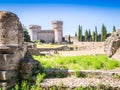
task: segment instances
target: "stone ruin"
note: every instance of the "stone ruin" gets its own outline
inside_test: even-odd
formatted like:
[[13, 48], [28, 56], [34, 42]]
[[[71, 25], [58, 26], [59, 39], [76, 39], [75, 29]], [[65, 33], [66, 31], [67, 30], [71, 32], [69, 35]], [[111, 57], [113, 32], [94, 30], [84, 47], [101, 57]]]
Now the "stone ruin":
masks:
[[1, 87], [6, 90], [6, 89], [10, 88], [16, 84], [20, 79], [30, 79], [28, 78], [33, 76], [31, 75], [39, 73], [34, 71], [38, 68], [39, 68], [39, 63], [37, 61], [33, 60], [31, 56], [27, 47], [27, 44], [24, 44], [24, 38], [23, 29], [18, 17], [17, 16], [16, 14], [10, 12], [4, 11], [0, 11], [0, 87]]
[[104, 50], [109, 57], [117, 60], [120, 60], [120, 30], [116, 30], [118, 31], [112, 33], [112, 35], [107, 38], [105, 42], [105, 45]]

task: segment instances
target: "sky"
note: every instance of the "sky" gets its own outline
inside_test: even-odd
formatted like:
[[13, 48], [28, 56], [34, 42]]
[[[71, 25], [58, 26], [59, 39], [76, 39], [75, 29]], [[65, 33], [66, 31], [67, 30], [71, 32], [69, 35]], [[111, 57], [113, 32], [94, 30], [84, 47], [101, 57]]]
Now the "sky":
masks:
[[83, 28], [83, 34], [86, 29], [89, 30], [90, 28], [91, 32], [94, 30], [95, 26], [97, 26], [99, 34], [101, 31], [101, 27], [103, 23], [106, 27], [108, 32], [111, 32], [112, 30], [113, 25], [115, 25], [117, 30], [118, 29], [120, 28], [120, 1], [118, 0], [0, 0], [0, 10], [3, 11], [10, 11], [18, 15], [19, 18], [22, 24], [26, 26], [28, 29], [28, 25], [35, 24], [33, 25], [38, 25], [42, 26], [42, 29], [52, 29], [52, 25], [51, 22], [57, 20], [63, 21], [63, 35], [69, 35], [74, 36], [76, 31], [77, 33], [78, 31], [78, 25], [81, 25]]

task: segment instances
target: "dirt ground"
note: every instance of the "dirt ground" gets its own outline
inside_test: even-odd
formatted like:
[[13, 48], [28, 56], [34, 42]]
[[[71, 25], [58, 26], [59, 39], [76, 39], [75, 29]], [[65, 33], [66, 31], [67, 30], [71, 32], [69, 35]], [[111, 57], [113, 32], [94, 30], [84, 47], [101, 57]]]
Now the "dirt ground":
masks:
[[65, 56], [72, 56], [85, 55], [94, 55], [101, 54], [105, 54], [104, 50], [102, 49], [91, 49], [89, 50], [82, 50], [68, 51], [61, 51], [57, 52], [60, 54], [58, 55]]

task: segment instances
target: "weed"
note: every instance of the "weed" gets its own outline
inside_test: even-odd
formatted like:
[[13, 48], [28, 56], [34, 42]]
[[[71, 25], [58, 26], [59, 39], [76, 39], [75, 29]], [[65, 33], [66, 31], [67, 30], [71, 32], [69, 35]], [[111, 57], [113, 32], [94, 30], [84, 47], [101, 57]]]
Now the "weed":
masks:
[[76, 71], [75, 74], [76, 77], [80, 77], [83, 78], [87, 77], [85, 74], [79, 71]]
[[59, 55], [53, 56], [48, 56], [50, 57], [44, 56], [45, 57], [41, 56], [35, 56], [34, 54], [33, 58], [39, 61], [45, 69], [56, 68], [56, 69], [65, 70], [65, 69], [70, 70], [90, 70], [88, 69], [93, 70], [100, 69], [105, 70], [116, 69], [114, 68], [120, 67], [120, 62], [118, 61], [109, 59], [106, 55], [99, 55], [95, 56], [91, 55], [75, 56], [57, 56]]
[[120, 75], [116, 74], [112, 76], [116, 79], [120, 79]]

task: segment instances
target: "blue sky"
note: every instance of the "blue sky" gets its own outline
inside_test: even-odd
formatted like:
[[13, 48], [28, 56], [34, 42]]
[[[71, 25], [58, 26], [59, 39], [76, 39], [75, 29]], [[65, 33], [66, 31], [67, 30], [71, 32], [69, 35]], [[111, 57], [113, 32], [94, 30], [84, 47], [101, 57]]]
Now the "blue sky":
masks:
[[28, 25], [33, 24], [41, 25], [42, 27], [42, 29], [52, 29], [51, 21], [56, 20], [60, 20], [64, 22], [63, 30], [64, 35], [74, 35], [78, 30], [78, 25], [79, 25], [83, 26], [83, 30], [89, 29], [92, 31], [94, 30], [95, 24], [98, 28], [98, 32], [102, 31], [101, 30], [101, 25], [104, 24], [109, 32], [112, 31], [112, 28], [114, 24], [118, 30], [120, 27], [120, 1], [118, 0], [0, 0], [0, 10], [4, 10], [13, 12], [17, 14], [20, 19], [21, 23], [28, 27]]

